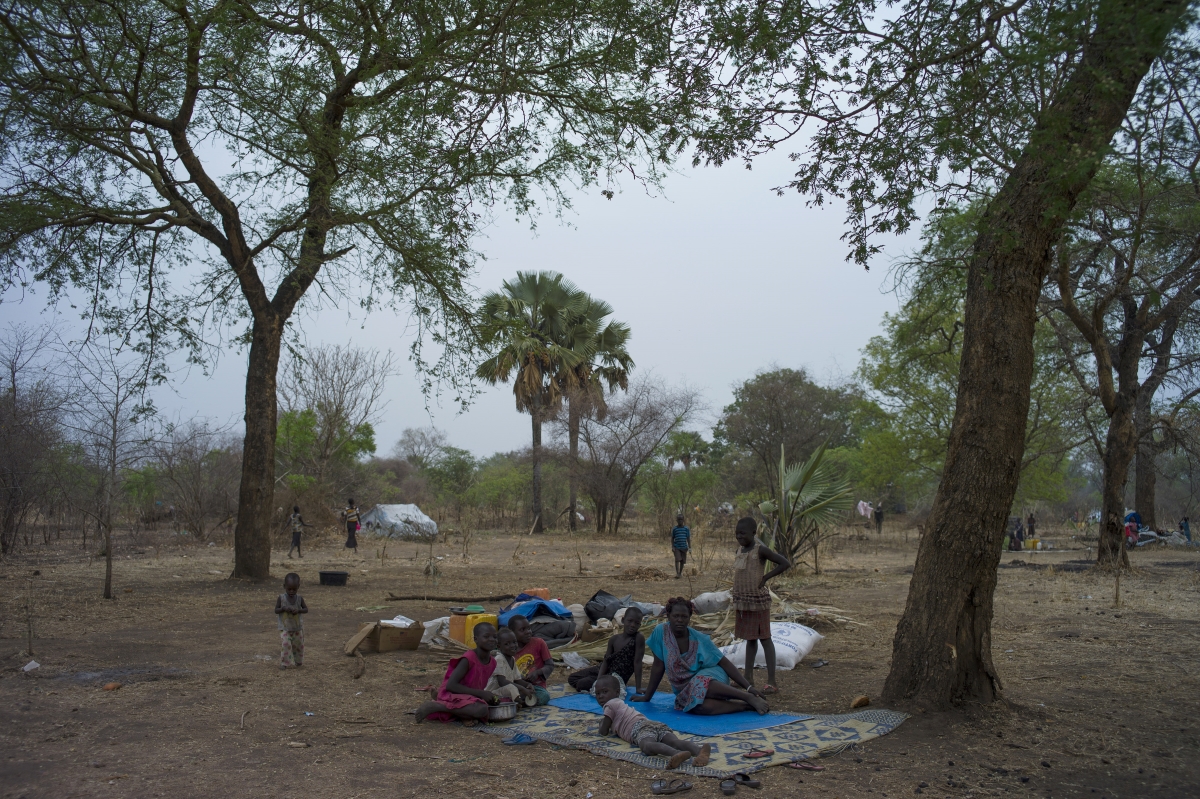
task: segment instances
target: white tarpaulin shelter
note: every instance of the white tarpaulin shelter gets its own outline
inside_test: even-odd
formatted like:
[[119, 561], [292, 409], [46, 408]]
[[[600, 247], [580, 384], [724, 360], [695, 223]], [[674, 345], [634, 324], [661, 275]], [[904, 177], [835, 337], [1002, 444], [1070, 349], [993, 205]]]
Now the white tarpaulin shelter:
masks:
[[436, 522], [426, 515], [414, 504], [381, 504], [374, 507], [360, 517], [360, 523], [363, 528], [377, 535], [393, 538], [412, 539], [427, 539], [437, 535], [438, 531]]

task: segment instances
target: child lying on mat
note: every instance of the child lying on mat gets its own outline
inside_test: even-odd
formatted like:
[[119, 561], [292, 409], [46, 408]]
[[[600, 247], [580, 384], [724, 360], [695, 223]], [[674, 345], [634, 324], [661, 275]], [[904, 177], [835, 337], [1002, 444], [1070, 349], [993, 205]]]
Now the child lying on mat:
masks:
[[520, 648], [516, 634], [510, 628], [501, 628], [498, 633], [499, 652], [493, 656], [497, 666], [488, 682], [485, 690], [515, 702], [522, 703], [531, 707], [537, 705], [537, 698], [531, 685], [524, 680], [516, 664], [516, 655]]
[[499, 700], [497, 696], [486, 688], [497, 664], [492, 652], [497, 648], [497, 631], [493, 625], [485, 622], [475, 625], [473, 634], [476, 647], [458, 658], [451, 659], [435, 701], [428, 701], [419, 706], [415, 712], [417, 723], [427, 719], [446, 722], [459, 718], [469, 725], [488, 718], [488, 705], [496, 704]]
[[594, 686], [595, 697], [605, 710], [599, 727], [600, 735], [607, 736], [614, 733], [624, 740], [640, 748], [644, 754], [669, 757], [668, 768], [673, 769], [677, 768], [690, 758], [694, 758], [693, 765], [699, 767], [707, 765], [711, 752], [711, 744], [700, 745], [678, 738], [670, 728], [659, 722], [652, 721], [628, 705], [619, 697], [620, 683], [613, 675], [606, 675], [597, 679]]

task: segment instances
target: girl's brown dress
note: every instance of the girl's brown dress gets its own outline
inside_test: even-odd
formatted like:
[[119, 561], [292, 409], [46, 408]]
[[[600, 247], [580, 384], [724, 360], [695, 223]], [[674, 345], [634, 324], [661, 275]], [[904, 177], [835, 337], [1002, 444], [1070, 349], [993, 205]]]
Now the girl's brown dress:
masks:
[[732, 594], [736, 616], [734, 636], [746, 640], [770, 639], [771, 596], [768, 589], [761, 586], [765, 562], [761, 555], [762, 542], [756, 537], [751, 547], [747, 550], [739, 548], [734, 563], [734, 577]]

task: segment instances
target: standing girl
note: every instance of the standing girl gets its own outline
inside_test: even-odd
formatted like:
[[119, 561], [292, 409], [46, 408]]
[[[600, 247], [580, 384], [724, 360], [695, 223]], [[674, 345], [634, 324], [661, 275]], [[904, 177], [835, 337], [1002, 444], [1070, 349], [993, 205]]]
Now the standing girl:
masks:
[[299, 574], [289, 572], [284, 579], [284, 593], [279, 595], [275, 610], [277, 616], [281, 639], [281, 652], [280, 669], [302, 666], [304, 646], [302, 615], [309, 611], [304, 600], [298, 593], [300, 582]]
[[355, 505], [353, 497], [347, 499], [348, 504], [343, 513], [346, 522], [347, 538], [344, 548], [351, 548], [357, 554], [357, 547], [356, 534], [359, 528], [359, 508]]
[[[753, 672], [759, 641], [762, 642], [767, 670], [767, 683], [763, 689], [764, 696], [778, 692], [775, 686], [776, 655], [771, 633], [771, 598], [767, 582], [790, 568], [791, 564], [785, 557], [767, 547], [756, 536], [757, 524], [753, 518], [745, 517], [738, 521], [735, 533], [739, 546], [734, 563], [734, 576], [732, 596], [736, 613], [734, 637], [746, 640], [745, 680], [752, 686], [754, 681]], [[774, 569], [764, 575], [764, 565], [768, 561], [777, 565]]]

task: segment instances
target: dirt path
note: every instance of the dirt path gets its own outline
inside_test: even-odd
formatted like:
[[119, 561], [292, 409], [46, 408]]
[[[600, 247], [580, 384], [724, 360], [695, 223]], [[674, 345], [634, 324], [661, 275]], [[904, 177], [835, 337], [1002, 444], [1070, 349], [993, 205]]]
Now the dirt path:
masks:
[[[385, 602], [386, 592], [484, 595], [543, 585], [568, 602], [584, 601], [598, 588], [650, 600], [720, 588], [732, 553], [718, 552], [708, 573], [684, 580], [642, 581], [612, 576], [638, 566], [672, 570], [665, 546], [633, 540], [586, 540], [576, 556], [575, 543], [552, 537], [476, 536], [464, 563], [461, 541], [436, 546], [441, 573], [435, 586], [424, 574], [428, 548], [391, 544], [382, 563], [374, 540], [348, 558], [332, 543], [292, 562], [278, 554], [272, 572], [298, 571], [311, 612], [306, 619], [306, 666], [281, 673], [272, 607], [280, 585], [253, 586], [227, 581], [233, 554], [227, 547], [168, 546], [121, 550], [115, 565], [117, 600], [99, 599], [103, 565], [66, 546], [33, 549], [0, 566], [0, 797], [286, 796], [385, 797], [423, 795], [554, 799], [644, 796], [655, 771], [543, 744], [511, 751], [495, 737], [436, 723], [415, 726], [406, 714], [422, 696], [414, 688], [440, 681], [447, 655], [426, 650], [368, 656], [361, 680], [340, 648], [361, 622], [403, 613], [420, 621], [445, 615], [445, 603]], [[1079, 551], [1004, 556], [997, 598], [995, 652], [1007, 692], [1004, 705], [912, 718], [891, 735], [827, 760], [821, 775], [769, 768], [755, 797], [974, 796], [1200, 796], [1200, 557], [1190, 552], [1135, 552], [1138, 574], [1122, 583], [1123, 608], [1112, 609], [1112, 579], [1069, 570]], [[855, 695], [878, 696], [890, 657], [892, 632], [903, 606], [916, 544], [887, 534], [883, 543], [842, 540], [824, 560], [822, 575], [798, 577], [784, 586], [807, 603], [836, 606], [866, 626], [821, 629], [827, 638], [798, 670], [782, 673], [775, 709], [821, 713], [844, 712]], [[26, 624], [22, 605], [30, 584], [35, 596], [35, 673], [23, 675]], [[320, 587], [316, 571], [331, 566], [352, 572], [348, 588]], [[716, 780], [699, 779], [690, 796], [721, 796]], [[101, 690], [109, 680], [124, 684], [117, 692]], [[592, 573], [577, 577], [580, 559]], [[831, 664], [814, 671], [817, 657]]]

